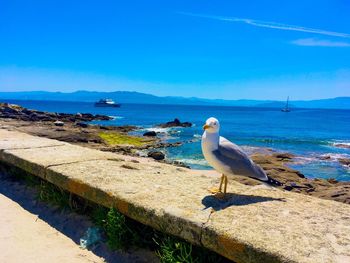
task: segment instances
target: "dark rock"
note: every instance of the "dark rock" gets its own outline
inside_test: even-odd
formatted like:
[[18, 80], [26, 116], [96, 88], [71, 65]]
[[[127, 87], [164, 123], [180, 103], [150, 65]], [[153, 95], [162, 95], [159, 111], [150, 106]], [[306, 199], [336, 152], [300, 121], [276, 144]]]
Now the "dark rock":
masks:
[[31, 119], [29, 120], [36, 122], [34, 121], [39, 121], [39, 119], [38, 114], [32, 112], [32, 113], [27, 116]]
[[182, 145], [184, 143], [180, 142], [169, 143], [165, 142], [159, 142], [161, 143], [157, 143], [152, 145], [147, 146], [147, 148], [155, 149], [160, 148], [176, 147], [178, 147]]
[[154, 137], [158, 134], [154, 131], [148, 131], [144, 133], [143, 136], [147, 136]]
[[304, 183], [305, 186], [309, 188], [314, 188], [314, 186], [312, 184], [308, 183]]
[[350, 165], [350, 158], [339, 158], [338, 160], [341, 164], [346, 165]]
[[31, 120], [30, 116], [26, 115], [21, 115], [19, 119], [23, 121], [31, 121]]
[[156, 160], [163, 160], [165, 157], [164, 153], [160, 151], [152, 151], [148, 153], [148, 157], [151, 157]]
[[332, 144], [336, 147], [341, 148], [350, 149], [350, 144], [342, 143], [334, 143], [336, 144]]
[[159, 127], [165, 128], [176, 127], [191, 127], [192, 125], [192, 123], [188, 122], [181, 122], [179, 119], [175, 118], [174, 121], [172, 121], [162, 124], [156, 125]]
[[293, 187], [291, 186], [286, 185], [284, 188], [285, 190], [289, 191], [293, 190]]
[[[80, 116], [83, 118], [89, 119], [93, 119], [94, 116], [92, 114], [88, 113], [82, 113], [84, 114], [76, 115], [77, 117]], [[97, 115], [95, 116], [99, 116], [101, 115]]]
[[334, 198], [335, 197], [337, 197], [345, 195], [345, 193], [340, 191], [335, 193], [334, 193], [330, 196]]
[[125, 125], [123, 126], [113, 126], [114, 128], [114, 130], [116, 130], [120, 132], [125, 132], [125, 133], [138, 129], [138, 127], [131, 125]]
[[190, 166], [185, 164], [186, 163], [184, 163], [180, 161], [176, 161], [176, 160], [171, 163], [171, 164], [181, 167], [190, 169]]
[[331, 156], [329, 155], [325, 155], [318, 157], [318, 159], [323, 160], [327, 160], [331, 159]]
[[19, 110], [15, 108], [13, 108], [10, 106], [6, 106], [2, 108], [2, 111], [6, 113], [17, 114], [19, 113]]
[[87, 128], [89, 125], [83, 122], [78, 122], [74, 125], [81, 127], [82, 128]]
[[282, 160], [290, 160], [294, 158], [294, 155], [290, 153], [275, 153], [271, 156], [273, 156]]
[[94, 118], [92, 119], [99, 120], [110, 120], [114, 118], [104, 115], [96, 115], [92, 117]]
[[304, 174], [303, 174], [299, 171], [295, 171], [295, 174], [299, 176], [301, 178], [306, 178]]
[[23, 114], [29, 115], [34, 112], [32, 110], [24, 109], [21, 111]]
[[85, 143], [88, 143], [90, 141], [86, 138], [79, 138], [78, 137], [77, 142]]
[[99, 144], [102, 143], [102, 140], [98, 138], [94, 138], [96, 139], [92, 139], [88, 140], [88, 142], [95, 143]]
[[332, 184], [335, 184], [339, 182], [334, 178], [330, 178], [326, 180], [328, 181], [328, 182]]

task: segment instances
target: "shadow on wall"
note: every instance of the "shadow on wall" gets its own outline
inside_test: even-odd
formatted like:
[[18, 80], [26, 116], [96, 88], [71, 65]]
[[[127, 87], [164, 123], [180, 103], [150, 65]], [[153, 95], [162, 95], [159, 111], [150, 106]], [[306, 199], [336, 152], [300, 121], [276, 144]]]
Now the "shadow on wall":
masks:
[[235, 194], [231, 193], [227, 193], [225, 199], [219, 199], [216, 197], [212, 195], [205, 196], [202, 200], [202, 204], [206, 207], [203, 210], [210, 208], [214, 209], [215, 211], [219, 211], [227, 208], [231, 206], [240, 206], [252, 204], [261, 202], [276, 201], [285, 202], [285, 198], [278, 198], [266, 197], [250, 195]]
[[[31, 187], [28, 187], [24, 182], [16, 180], [14, 177], [7, 173], [6, 169], [0, 162], [0, 193], [10, 199], [17, 203], [24, 209], [30, 213], [34, 214], [54, 228], [69, 238], [78, 245], [81, 237], [84, 235], [86, 230], [94, 224], [91, 221], [87, 216], [75, 213], [68, 210], [63, 210], [59, 208], [37, 200], [38, 191]], [[104, 242], [97, 246], [93, 246], [89, 250], [98, 256], [103, 258], [105, 262], [112, 263], [151, 262], [143, 259], [146, 255], [144, 250], [127, 252], [117, 251], [111, 251]]]

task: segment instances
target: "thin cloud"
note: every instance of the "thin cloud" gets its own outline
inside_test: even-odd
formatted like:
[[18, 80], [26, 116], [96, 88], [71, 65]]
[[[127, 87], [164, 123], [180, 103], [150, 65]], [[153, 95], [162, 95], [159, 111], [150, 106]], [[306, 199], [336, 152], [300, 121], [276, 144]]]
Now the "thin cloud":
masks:
[[263, 21], [251, 19], [232, 17], [214, 16], [210, 15], [190, 13], [184, 12], [177, 12], [180, 14], [190, 16], [206, 18], [218, 20], [223, 21], [232, 22], [243, 23], [254, 26], [259, 27], [275, 29], [291, 31], [295, 31], [302, 32], [317, 34], [330, 36], [346, 38], [350, 38], [350, 34], [346, 33], [336, 32], [332, 31], [328, 31], [320, 29], [310, 28], [292, 25], [284, 24], [273, 22]]
[[303, 39], [298, 39], [291, 42], [292, 44], [300, 46], [312, 46], [329, 47], [350, 47], [350, 43], [344, 42], [335, 41], [325, 40], [320, 40], [312, 38], [307, 38]]

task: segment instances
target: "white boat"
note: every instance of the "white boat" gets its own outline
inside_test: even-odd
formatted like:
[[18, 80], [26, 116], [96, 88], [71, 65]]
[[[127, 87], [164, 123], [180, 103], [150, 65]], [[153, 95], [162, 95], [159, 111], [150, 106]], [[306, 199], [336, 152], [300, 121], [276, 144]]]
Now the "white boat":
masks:
[[288, 95], [287, 100], [285, 107], [280, 110], [283, 112], [290, 112], [289, 103], [289, 97]]
[[100, 99], [99, 101], [95, 103], [95, 107], [120, 107], [120, 104], [119, 104], [115, 102], [111, 99]]

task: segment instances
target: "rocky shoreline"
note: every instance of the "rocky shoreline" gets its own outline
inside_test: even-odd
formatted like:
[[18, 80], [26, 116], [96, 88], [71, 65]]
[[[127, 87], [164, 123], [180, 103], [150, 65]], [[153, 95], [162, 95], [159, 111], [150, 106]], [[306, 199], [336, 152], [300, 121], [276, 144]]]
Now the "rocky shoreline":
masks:
[[[176, 147], [181, 145], [181, 143], [168, 143], [163, 141], [157, 137], [157, 133], [145, 133], [143, 137], [135, 136], [129, 136], [129, 132], [139, 129], [139, 127], [133, 126], [108, 126], [92, 125], [87, 122], [94, 120], [110, 120], [110, 117], [102, 115], [83, 114], [79, 113], [75, 114], [68, 114], [54, 113], [31, 110], [15, 105], [0, 103], [0, 127], [12, 130], [16, 130], [38, 136], [46, 137], [105, 151], [117, 152], [128, 155], [150, 157], [162, 162], [167, 162], [178, 166], [187, 167], [182, 162], [173, 162], [166, 159], [162, 149], [169, 147]], [[293, 162], [294, 155], [286, 153], [273, 153], [271, 152], [266, 154], [256, 153], [250, 157], [265, 170], [267, 174], [280, 181], [285, 185], [280, 187], [287, 191], [291, 191], [340, 202], [350, 204], [350, 182], [339, 182], [334, 179], [307, 179], [303, 174], [296, 170], [287, 166]], [[188, 122], [180, 122], [177, 118], [176, 120], [167, 123], [157, 125], [160, 127], [190, 127], [192, 124]], [[237, 176], [235, 180], [248, 185], [256, 185], [260, 183], [252, 179]], [[345, 165], [350, 165], [350, 160], [346, 159], [340, 161]]]

